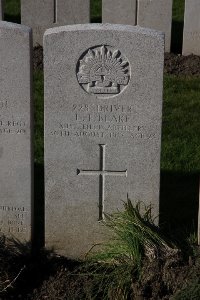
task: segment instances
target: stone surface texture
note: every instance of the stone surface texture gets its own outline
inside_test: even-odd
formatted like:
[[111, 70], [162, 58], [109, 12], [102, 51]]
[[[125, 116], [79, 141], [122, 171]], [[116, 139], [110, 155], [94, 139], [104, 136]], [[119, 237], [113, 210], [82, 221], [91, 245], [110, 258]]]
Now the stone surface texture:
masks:
[[138, 0], [137, 24], [138, 25], [143, 27], [150, 28], [161, 31], [165, 33], [165, 50], [166, 52], [170, 52], [171, 42], [171, 37], [172, 15], [172, 0]]
[[32, 88], [31, 75], [31, 29], [27, 27], [1, 21], [0, 24], [0, 63], [1, 67], [0, 80], [0, 139], [1, 137], [0, 149], [0, 232], [6, 236], [17, 238], [20, 242], [30, 241], [31, 235], [31, 218], [32, 186], [32, 136], [31, 115], [33, 110], [31, 108], [31, 92]]
[[200, 55], [200, 1], [198, 0], [185, 0], [185, 13], [184, 22], [183, 43], [183, 52], [182, 50], [183, 55], [189, 55], [191, 54]]
[[136, 0], [122, 0], [124, 1], [118, 0], [102, 0], [102, 23], [123, 24], [132, 25], [136, 25]]
[[52, 27], [70, 24], [75, 24], [90, 23], [90, 1], [88, 0], [42, 0], [21, 0], [21, 23], [25, 25], [30, 26], [33, 30], [33, 41], [34, 45], [40, 44], [41, 46], [43, 43], [43, 37], [45, 30]]
[[101, 225], [105, 213], [111, 213], [123, 208], [123, 201], [127, 201], [127, 194], [133, 202], [143, 201], [147, 204], [152, 204], [154, 215], [157, 216], [159, 212], [160, 145], [161, 141], [162, 92], [163, 82], [164, 40], [164, 35], [160, 32], [133, 26], [104, 24], [87, 24], [61, 27], [47, 30], [45, 34], [44, 43], [45, 91], [45, 168], [46, 212], [46, 247], [52, 247], [59, 253], [72, 258], [83, 257], [90, 248], [106, 239], [105, 228]]

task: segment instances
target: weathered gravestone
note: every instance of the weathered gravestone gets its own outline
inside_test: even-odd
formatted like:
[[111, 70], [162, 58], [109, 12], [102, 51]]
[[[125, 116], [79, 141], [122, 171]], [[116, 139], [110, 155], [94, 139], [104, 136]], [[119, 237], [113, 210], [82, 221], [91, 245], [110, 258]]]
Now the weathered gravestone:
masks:
[[102, 22], [104, 23], [125, 24], [132, 25], [136, 25], [136, 0], [102, 0]]
[[46, 196], [46, 245], [55, 249], [58, 253], [73, 257], [79, 257], [85, 254], [92, 245], [103, 241], [105, 228], [100, 225], [105, 213], [111, 213], [123, 207], [123, 201], [127, 201], [127, 195], [134, 201], [142, 201], [153, 205], [153, 212], [157, 217], [159, 210], [159, 187], [162, 95], [163, 75], [164, 37], [162, 33], [134, 26], [93, 24], [69, 26], [46, 30], [44, 41], [45, 93], [45, 174]]
[[3, 0], [0, 0], [0, 20], [3, 20]]
[[31, 50], [31, 31], [28, 27], [0, 21], [0, 64], [1, 68], [0, 79], [0, 155], [0, 233], [6, 236], [16, 238], [21, 241], [29, 241], [31, 234], [31, 211], [32, 189], [32, 147], [31, 106], [31, 68], [30, 70], [31, 60], [30, 56]]
[[186, 0], [185, 3], [185, 15], [184, 22], [183, 43], [183, 55], [187, 55], [192, 54], [200, 55], [200, 1], [198, 0]]
[[43, 39], [43, 35], [46, 29], [56, 26], [71, 24], [75, 24], [90, 23], [90, 0], [42, 0], [21, 0], [21, 20], [22, 24], [29, 26], [33, 29], [33, 41], [34, 45], [38, 44], [42, 45]]
[[172, 15], [172, 0], [138, 0], [137, 24], [137, 25], [162, 31], [165, 33], [165, 50], [166, 52], [170, 52], [171, 42], [171, 37]]

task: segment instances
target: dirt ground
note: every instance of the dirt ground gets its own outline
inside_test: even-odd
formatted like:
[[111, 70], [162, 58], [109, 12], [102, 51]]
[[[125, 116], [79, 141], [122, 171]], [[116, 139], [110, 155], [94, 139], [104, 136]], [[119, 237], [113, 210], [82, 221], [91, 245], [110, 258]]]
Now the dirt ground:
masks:
[[[72, 261], [49, 252], [42, 251], [36, 254], [30, 254], [30, 249], [28, 245], [22, 245], [17, 242], [11, 242], [7, 243], [2, 239], [0, 242], [0, 300], [15, 300], [19, 299], [28, 300], [89, 300], [93, 299], [98, 300], [103, 300], [101, 289], [93, 298], [94, 286], [92, 273], [81, 273], [76, 271], [82, 264], [82, 262]], [[186, 255], [184, 258], [180, 251], [166, 257], [161, 257], [158, 259], [150, 261], [145, 260], [143, 264], [143, 269], [141, 279], [139, 284], [133, 273], [132, 278], [132, 283], [128, 299], [133, 300], [200, 300], [200, 247], [193, 247], [193, 255]], [[107, 299], [112, 300], [124, 300], [114, 294]], [[177, 293], [183, 289], [181, 296]]]
[[[181, 75], [186, 75], [190, 76], [191, 75], [200, 76], [200, 56], [192, 55], [187, 56], [183, 56], [171, 53], [166, 53], [165, 56], [165, 63], [164, 72], [168, 74]], [[34, 70], [42, 70], [43, 68], [43, 50], [41, 46], [39, 46], [34, 48], [33, 61]]]
[[199, 76], [200, 74], [200, 56], [193, 55], [185, 56], [178, 55], [171, 53], [166, 53], [165, 56], [165, 73], [177, 75], [186, 75], [188, 76], [193, 75]]

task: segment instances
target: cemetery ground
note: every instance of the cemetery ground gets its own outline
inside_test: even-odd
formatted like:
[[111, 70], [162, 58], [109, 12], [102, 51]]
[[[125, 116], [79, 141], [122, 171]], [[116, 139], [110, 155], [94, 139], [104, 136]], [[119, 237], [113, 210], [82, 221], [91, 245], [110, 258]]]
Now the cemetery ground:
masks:
[[[161, 232], [151, 224], [151, 220], [146, 214], [146, 222], [137, 215], [137, 209], [127, 205], [123, 216], [131, 221], [140, 221], [144, 230], [141, 236], [142, 240], [137, 240], [136, 246], [129, 247], [124, 242], [127, 236], [127, 222], [123, 223], [123, 232], [121, 245], [126, 245], [126, 252], [121, 252], [118, 260], [112, 256], [111, 265], [91, 263], [87, 264], [56, 256], [51, 252], [43, 251], [30, 253], [30, 245], [23, 245], [16, 242], [0, 240], [0, 299], [53, 299], [104, 299], [133, 299], [192, 299], [200, 299], [200, 252], [197, 243], [197, 223], [200, 159], [200, 124], [199, 120], [200, 112], [200, 57], [194, 56], [185, 57], [175, 54], [166, 54], [165, 61], [164, 90], [162, 141], [161, 170], [160, 218]], [[34, 78], [35, 134], [34, 146], [35, 156], [35, 215], [37, 219], [35, 230], [40, 238], [34, 241], [36, 249], [42, 244], [44, 237], [44, 189], [43, 182], [44, 178], [43, 147], [43, 86], [42, 49], [39, 47], [34, 50]], [[183, 21], [183, 0], [176, 0], [174, 4], [172, 46], [175, 53], [179, 53], [181, 41], [177, 38], [182, 29]], [[19, 22], [19, 2], [8, 0], [6, 4], [6, 17], [8, 21]], [[100, 21], [100, 14], [97, 0], [92, 7], [93, 22]], [[135, 251], [134, 261], [125, 256], [129, 251]], [[115, 245], [115, 250], [118, 255], [120, 249]], [[104, 262], [109, 258], [104, 256]], [[148, 243], [152, 247], [145, 247]], [[107, 287], [112, 287], [109, 292]], [[120, 219], [115, 219], [116, 223]], [[151, 253], [146, 251], [151, 249]]]

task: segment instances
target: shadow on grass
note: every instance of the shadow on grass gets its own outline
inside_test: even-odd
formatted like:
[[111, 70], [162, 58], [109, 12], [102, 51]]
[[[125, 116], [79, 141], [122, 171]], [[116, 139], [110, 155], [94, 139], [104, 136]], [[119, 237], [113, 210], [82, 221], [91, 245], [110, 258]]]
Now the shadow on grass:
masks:
[[21, 16], [19, 15], [9, 15], [5, 13], [4, 15], [4, 19], [5, 21], [14, 23], [21, 24]]
[[95, 16], [97, 17], [92, 17], [91, 19], [91, 23], [102, 23], [102, 18], [99, 16]]
[[186, 174], [182, 173], [167, 172], [163, 171], [161, 174], [161, 183], [160, 206], [160, 225], [165, 228], [172, 231], [172, 233], [178, 232], [184, 234], [188, 237], [190, 233], [197, 232], [198, 212], [199, 183], [199, 174], [195, 173]]
[[44, 199], [44, 166], [41, 164], [35, 164], [34, 169], [34, 186], [35, 184], [34, 193], [34, 213], [33, 218], [34, 222], [33, 227], [33, 245], [36, 250], [37, 250], [44, 246], [44, 229], [45, 231], [44, 224], [45, 213], [44, 206], [45, 206]]
[[[7, 239], [1, 236], [0, 241], [0, 262], [1, 266], [0, 279], [0, 300], [21, 299], [33, 299], [31, 295], [33, 294], [34, 290], [40, 287], [46, 279], [47, 280], [50, 276], [53, 276], [65, 266], [66, 271], [70, 272], [76, 268], [79, 264], [79, 262], [67, 259], [67, 258], [55, 256], [54, 252], [50, 251], [42, 250], [34, 255], [31, 251], [30, 244], [24, 244], [14, 239]], [[46, 292], [50, 297], [51, 291], [47, 290]], [[56, 285], [59, 286], [59, 281], [58, 279]], [[38, 299], [42, 299], [42, 297], [35, 297]], [[48, 300], [50, 298], [47, 296]]]
[[172, 23], [172, 27], [171, 48], [171, 52], [178, 54], [182, 54], [182, 50], [183, 36], [183, 26], [184, 26], [183, 22], [173, 21]]

